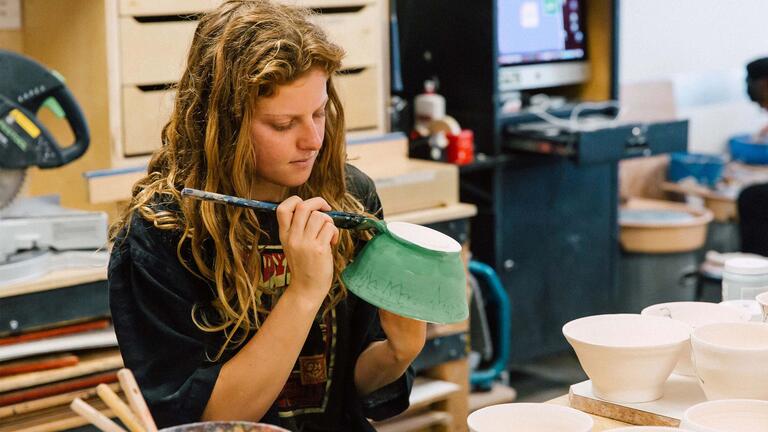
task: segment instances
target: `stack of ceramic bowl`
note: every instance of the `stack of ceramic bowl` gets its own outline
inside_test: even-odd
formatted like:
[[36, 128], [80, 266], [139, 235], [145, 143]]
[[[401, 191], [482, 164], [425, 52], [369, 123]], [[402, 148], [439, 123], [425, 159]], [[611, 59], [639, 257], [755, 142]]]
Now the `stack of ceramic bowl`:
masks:
[[470, 432], [591, 432], [594, 422], [590, 416], [577, 410], [567, 407], [549, 404], [525, 403], [510, 403], [486, 407], [471, 413], [467, 419]]
[[768, 400], [768, 325], [762, 323], [744, 322], [742, 323], [719, 323], [702, 326], [694, 330], [691, 337], [694, 367], [701, 386], [708, 400], [725, 399], [757, 399]]
[[[657, 316], [669, 318], [689, 325], [691, 331], [704, 325], [723, 322], [743, 322], [749, 320], [749, 315], [743, 311], [720, 304], [703, 302], [672, 302], [653, 305], [642, 310], [641, 315]], [[691, 376], [696, 376], [691, 359], [691, 343], [686, 343], [681, 353], [674, 372], [682, 375]]]
[[768, 401], [750, 400], [732, 400], [710, 401], [695, 405], [686, 410], [683, 416], [680, 427], [695, 432], [763, 432], [768, 431]]
[[690, 339], [690, 328], [687, 324], [666, 318], [647, 315], [631, 314], [609, 314], [585, 317], [567, 323], [563, 328], [563, 333], [576, 352], [582, 367], [592, 382], [592, 390], [596, 397], [612, 402], [625, 403], [636, 403], [652, 401], [663, 397], [663, 386], [675, 367], [681, 352]]

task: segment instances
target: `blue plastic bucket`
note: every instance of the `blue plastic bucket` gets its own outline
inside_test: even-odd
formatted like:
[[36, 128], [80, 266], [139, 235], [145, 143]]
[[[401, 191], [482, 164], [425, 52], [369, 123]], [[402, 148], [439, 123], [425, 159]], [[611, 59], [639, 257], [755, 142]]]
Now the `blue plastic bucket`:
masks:
[[725, 158], [719, 155], [685, 153], [679, 152], [670, 154], [670, 163], [668, 173], [668, 179], [673, 182], [678, 182], [686, 178], [693, 177], [698, 183], [709, 186], [715, 186], [722, 177], [723, 170], [725, 165]]
[[768, 164], [768, 141], [755, 141], [751, 135], [739, 135], [732, 137], [729, 141], [729, 147], [732, 159], [740, 161], [749, 164], [758, 164], [763, 165]]

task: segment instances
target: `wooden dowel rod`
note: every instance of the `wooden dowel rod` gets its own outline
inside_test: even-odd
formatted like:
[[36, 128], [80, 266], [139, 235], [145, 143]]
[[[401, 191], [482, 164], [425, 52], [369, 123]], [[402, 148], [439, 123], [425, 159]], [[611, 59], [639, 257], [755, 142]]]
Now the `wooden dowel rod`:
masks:
[[105, 384], [99, 384], [97, 387], [97, 394], [101, 399], [113, 412], [131, 432], [145, 432], [145, 428], [131, 410], [109, 386]]
[[80, 398], [76, 398], [70, 403], [70, 408], [75, 412], [87, 420], [101, 431], [108, 432], [126, 432], [124, 429]]

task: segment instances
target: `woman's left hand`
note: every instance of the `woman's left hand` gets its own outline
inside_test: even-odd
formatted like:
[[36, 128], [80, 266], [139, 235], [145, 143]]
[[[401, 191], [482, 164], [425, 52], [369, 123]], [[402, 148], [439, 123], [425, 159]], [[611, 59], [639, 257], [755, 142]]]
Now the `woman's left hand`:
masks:
[[380, 309], [379, 314], [382, 329], [386, 335], [388, 343], [394, 354], [398, 362], [411, 363], [421, 351], [424, 346], [426, 337], [426, 323], [424, 322], [408, 318]]

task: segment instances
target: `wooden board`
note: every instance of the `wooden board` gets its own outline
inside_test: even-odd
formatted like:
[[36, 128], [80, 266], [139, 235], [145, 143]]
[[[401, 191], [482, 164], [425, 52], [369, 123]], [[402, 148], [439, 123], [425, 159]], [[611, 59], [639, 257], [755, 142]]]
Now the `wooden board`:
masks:
[[15, 361], [0, 363], [0, 378], [10, 376], [65, 367], [76, 365], [80, 361], [78, 357], [70, 353], [62, 353], [64, 354], [46, 355], [33, 357]]
[[[630, 424], [588, 413], [595, 423], [591, 432], [601, 432], [611, 430], [617, 428], [629, 426]], [[569, 395], [565, 395], [549, 401], [547, 403], [564, 406], [571, 407], [569, 400]]]
[[[96, 387], [89, 388], [47, 397], [22, 402], [12, 405], [0, 407], [0, 419], [12, 417], [17, 417], [29, 413], [35, 413], [42, 414], [40, 411], [63, 405], [67, 405], [77, 398], [85, 400], [97, 397], [97, 392]], [[116, 394], [121, 394], [121, 389], [119, 383], [107, 384]]]
[[0, 378], [0, 392], [6, 392], [39, 385], [92, 374], [109, 370], [118, 369], [123, 366], [122, 357], [117, 349], [103, 352], [89, 353], [81, 356], [78, 364], [61, 368], [50, 370], [32, 372]]
[[596, 397], [592, 391], [591, 381], [585, 381], [571, 386], [569, 394], [570, 406], [585, 412], [631, 424], [647, 426], [678, 426], [685, 410], [693, 405], [707, 401], [695, 378], [673, 374], [664, 385], [664, 394], [662, 398], [655, 401], [643, 403], [616, 403], [603, 400]]

